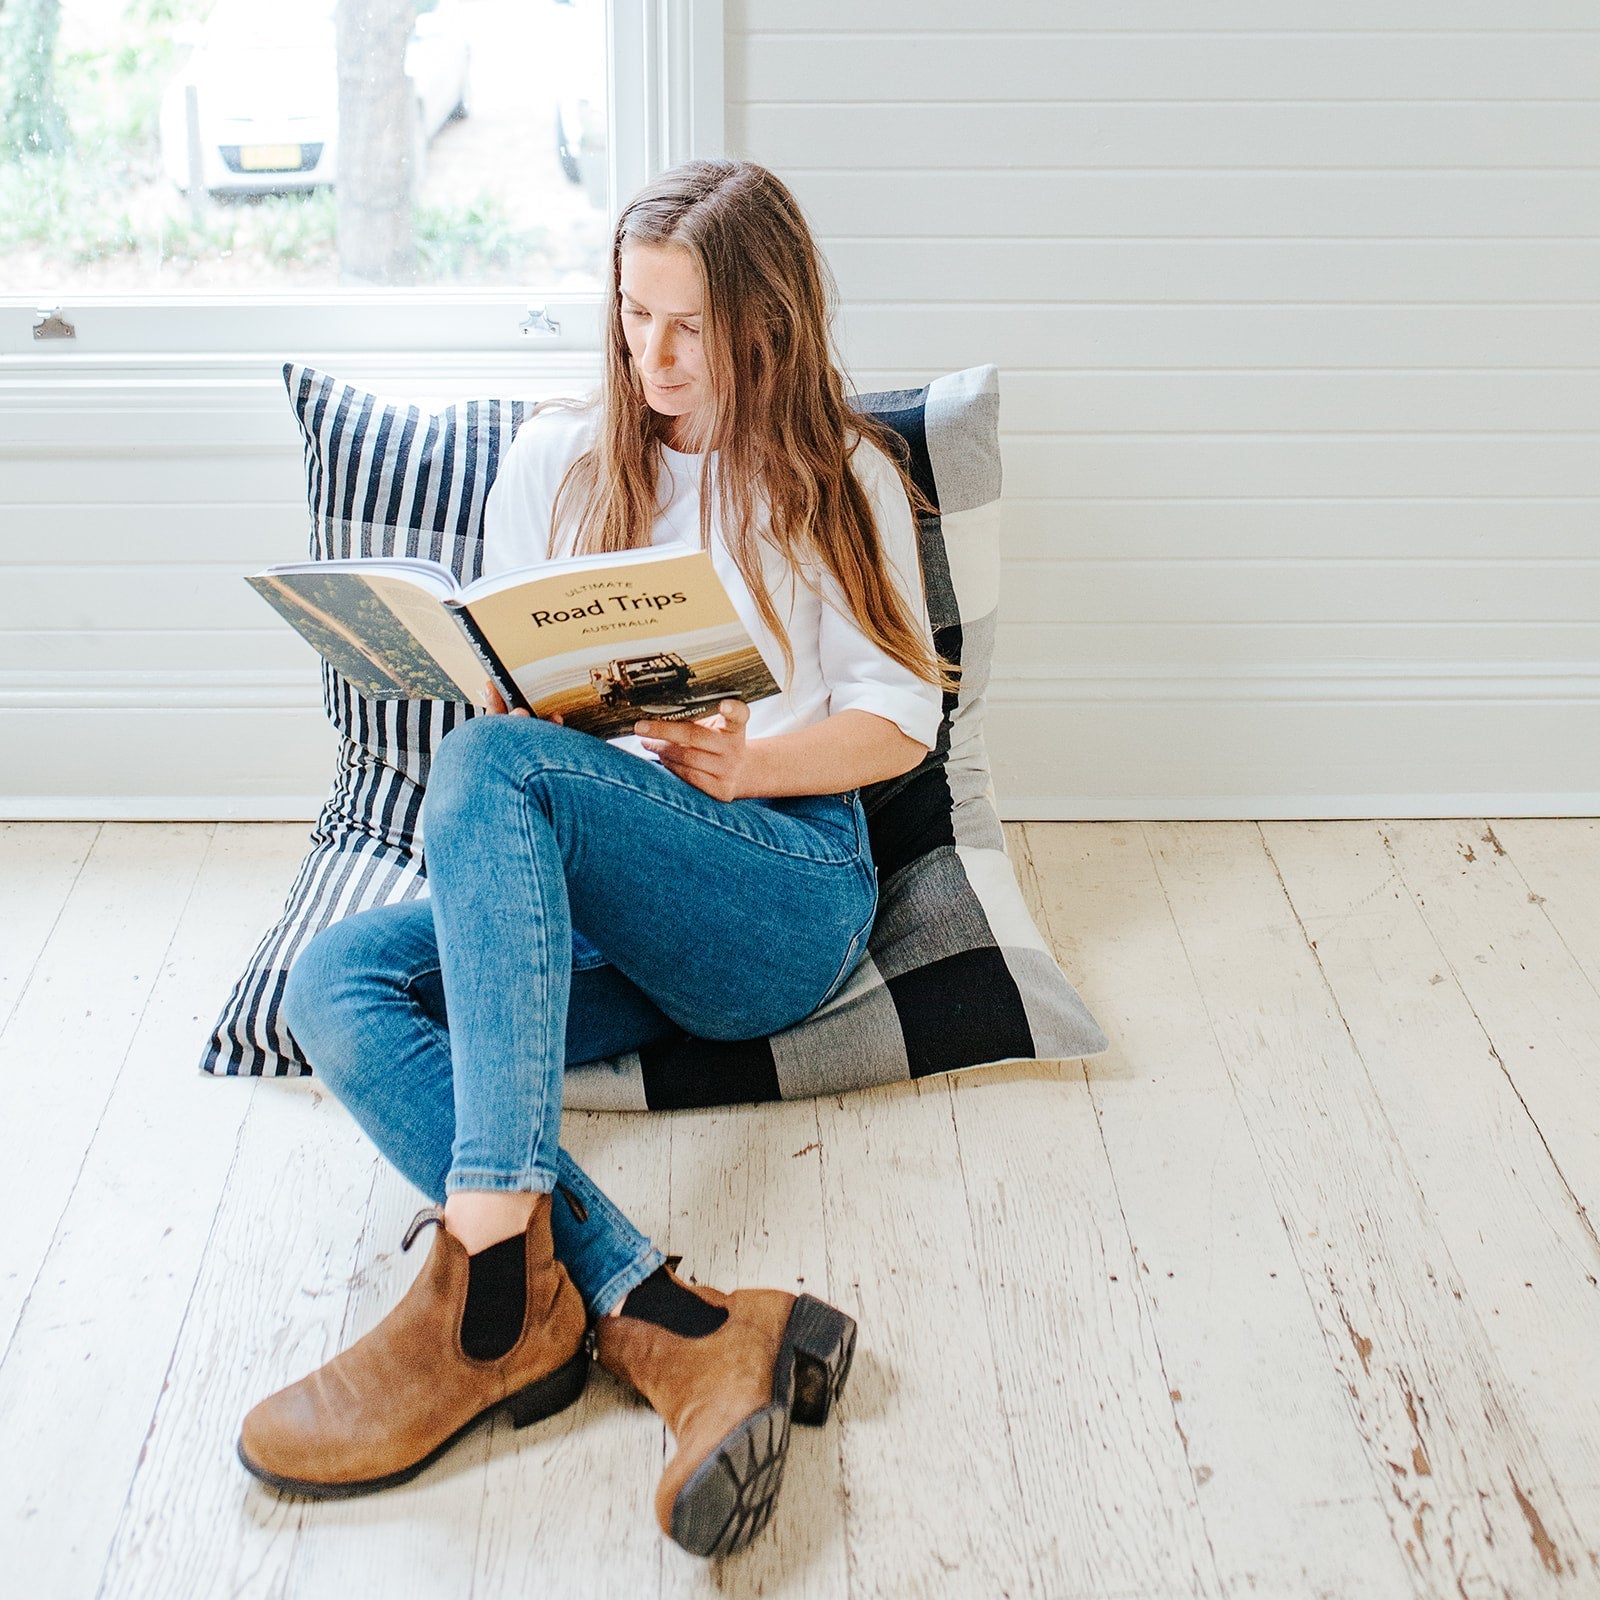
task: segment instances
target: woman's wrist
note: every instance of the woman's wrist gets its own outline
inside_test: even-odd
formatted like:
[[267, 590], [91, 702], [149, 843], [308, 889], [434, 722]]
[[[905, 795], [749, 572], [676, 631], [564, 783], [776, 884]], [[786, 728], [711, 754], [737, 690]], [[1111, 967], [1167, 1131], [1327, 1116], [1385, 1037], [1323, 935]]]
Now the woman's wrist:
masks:
[[887, 719], [865, 711], [851, 710], [832, 714], [821, 723], [798, 731], [747, 740], [739, 781], [740, 798], [774, 798], [843, 792], [900, 775], [918, 765], [927, 748], [908, 736]]

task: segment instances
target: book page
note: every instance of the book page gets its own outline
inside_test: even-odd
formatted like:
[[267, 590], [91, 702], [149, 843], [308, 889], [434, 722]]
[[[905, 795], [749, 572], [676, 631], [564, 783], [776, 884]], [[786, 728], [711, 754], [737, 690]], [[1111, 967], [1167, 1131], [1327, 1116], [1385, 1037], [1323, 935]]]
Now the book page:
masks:
[[441, 603], [430, 595], [404, 580], [375, 574], [370, 580], [372, 590], [407, 628], [442, 670], [473, 703], [481, 703], [483, 687], [488, 673], [457, 623]]
[[[347, 569], [337, 571], [311, 570], [252, 576], [246, 580], [360, 692], [374, 698], [478, 699], [486, 673], [442, 605], [400, 579], [372, 577]], [[407, 620], [385, 601], [390, 594], [410, 613], [427, 610], [420, 639]], [[444, 663], [437, 659], [429, 642], [436, 639], [444, 648]]]
[[739, 618], [707, 551], [691, 550], [678, 556], [547, 574], [471, 600], [468, 610], [534, 710], [545, 717], [558, 713], [566, 724], [607, 739], [631, 732], [638, 719], [682, 719], [709, 715], [723, 697], [755, 701], [780, 692], [776, 681]]

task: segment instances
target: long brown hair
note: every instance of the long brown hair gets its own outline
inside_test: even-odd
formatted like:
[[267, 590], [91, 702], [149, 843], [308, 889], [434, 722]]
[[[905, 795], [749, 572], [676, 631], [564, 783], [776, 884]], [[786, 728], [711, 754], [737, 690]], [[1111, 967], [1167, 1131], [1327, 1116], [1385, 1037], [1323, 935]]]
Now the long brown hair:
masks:
[[[700, 160], [683, 164], [655, 178], [621, 211], [613, 237], [606, 293], [602, 384], [582, 408], [600, 408], [597, 439], [570, 467], [555, 498], [549, 548], [555, 554], [561, 524], [575, 519], [574, 554], [648, 546], [658, 511], [659, 448], [671, 423], [649, 407], [629, 353], [621, 322], [620, 279], [624, 244], [682, 246], [697, 262], [706, 296], [701, 336], [715, 405], [700, 481], [700, 543], [709, 545], [714, 487], [729, 550], [792, 673], [793, 650], [765, 583], [761, 564], [758, 495], [766, 501], [766, 535], [803, 579], [806, 559], [833, 575], [863, 634], [917, 676], [949, 691], [959, 682], [955, 671], [936, 655], [891, 578], [868, 497], [850, 469], [850, 456], [862, 438], [878, 446], [895, 465], [915, 515], [936, 513], [905, 470], [903, 442], [887, 426], [850, 408], [831, 332], [838, 289], [794, 197], [774, 173], [750, 161]], [[710, 451], [719, 457], [714, 484]]]

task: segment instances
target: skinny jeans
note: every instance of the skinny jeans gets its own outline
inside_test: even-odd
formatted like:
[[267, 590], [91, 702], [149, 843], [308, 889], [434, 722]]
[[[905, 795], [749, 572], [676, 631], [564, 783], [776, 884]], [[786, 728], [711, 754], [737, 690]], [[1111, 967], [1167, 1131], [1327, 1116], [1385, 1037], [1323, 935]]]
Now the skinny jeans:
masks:
[[558, 1145], [564, 1067], [684, 1034], [711, 1039], [757, 1038], [797, 1022], [838, 991], [864, 956], [878, 895], [859, 792], [730, 802], [714, 799], [662, 766], [557, 723], [505, 715], [472, 719], [448, 733], [437, 750], [422, 806], [428, 897], [364, 911], [331, 925], [310, 941], [292, 967], [282, 1005], [290, 1028], [311, 1064], [396, 1169], [437, 1203], [455, 1191], [564, 1192], [551, 1209], [554, 1248], [593, 1315], [605, 1315], [664, 1258]]

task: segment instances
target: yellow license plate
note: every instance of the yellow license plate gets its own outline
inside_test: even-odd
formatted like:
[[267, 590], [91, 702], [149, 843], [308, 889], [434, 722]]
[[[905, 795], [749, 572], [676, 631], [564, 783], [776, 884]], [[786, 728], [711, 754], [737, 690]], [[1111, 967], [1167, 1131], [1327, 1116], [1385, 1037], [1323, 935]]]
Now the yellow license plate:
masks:
[[248, 171], [269, 171], [298, 170], [302, 165], [302, 147], [296, 143], [287, 145], [245, 146], [240, 148], [239, 159], [241, 169]]

